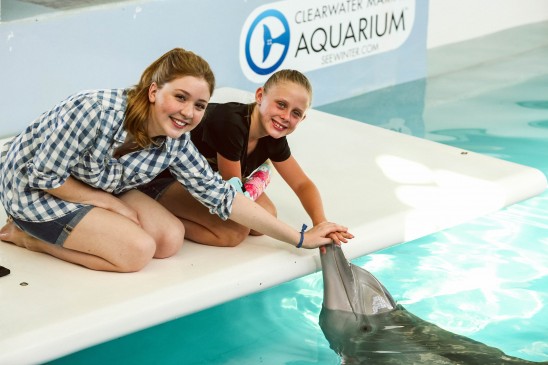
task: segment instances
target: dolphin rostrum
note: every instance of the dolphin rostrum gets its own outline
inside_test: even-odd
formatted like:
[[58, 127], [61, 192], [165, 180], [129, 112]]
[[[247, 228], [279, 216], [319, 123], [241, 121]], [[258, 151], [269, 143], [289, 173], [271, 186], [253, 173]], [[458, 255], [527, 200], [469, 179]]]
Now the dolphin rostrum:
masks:
[[323, 274], [324, 290], [323, 305], [320, 315], [319, 324], [331, 347], [342, 359], [341, 364], [423, 364], [442, 365], [467, 364], [490, 365], [519, 364], [540, 364], [507, 355], [498, 349], [460, 335], [447, 331], [412, 314], [396, 303], [384, 286], [369, 272], [348, 262], [340, 246], [332, 244], [325, 246], [326, 251], [320, 254]]

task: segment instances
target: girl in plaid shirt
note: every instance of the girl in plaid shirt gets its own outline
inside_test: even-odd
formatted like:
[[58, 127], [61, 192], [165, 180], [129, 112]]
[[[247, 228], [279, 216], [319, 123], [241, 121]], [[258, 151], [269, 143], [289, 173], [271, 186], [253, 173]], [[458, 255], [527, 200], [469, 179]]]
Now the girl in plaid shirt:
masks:
[[96, 270], [131, 272], [140, 270], [153, 258], [165, 258], [174, 255], [181, 248], [186, 230], [179, 219], [154, 200], [136, 188], [146, 184], [166, 168], [198, 200], [223, 220], [230, 219], [280, 240], [300, 247], [313, 248], [332, 242], [327, 236], [334, 232], [347, 232], [345, 227], [329, 222], [318, 225], [306, 232], [299, 232], [275, 218], [259, 206], [239, 193], [210, 168], [209, 164], [190, 141], [189, 132], [200, 123], [215, 85], [214, 76], [207, 62], [195, 54], [179, 48], [171, 50], [154, 62], [144, 71], [138, 84], [128, 89], [86, 91], [71, 96], [40, 116], [20, 134], [4, 145], [0, 153], [0, 199], [9, 217], [7, 224], [0, 231], [0, 239], [34, 251], [43, 252], [64, 260]]

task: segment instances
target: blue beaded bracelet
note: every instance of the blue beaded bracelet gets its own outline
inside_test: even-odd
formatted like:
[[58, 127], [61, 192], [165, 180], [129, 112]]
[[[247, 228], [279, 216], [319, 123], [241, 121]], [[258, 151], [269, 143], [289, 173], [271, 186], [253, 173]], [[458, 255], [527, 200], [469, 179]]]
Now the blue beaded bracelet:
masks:
[[300, 248], [301, 248], [304, 240], [304, 233], [307, 227], [306, 223], [305, 225], [304, 223], [300, 232], [300, 240], [297, 246], [295, 247]]

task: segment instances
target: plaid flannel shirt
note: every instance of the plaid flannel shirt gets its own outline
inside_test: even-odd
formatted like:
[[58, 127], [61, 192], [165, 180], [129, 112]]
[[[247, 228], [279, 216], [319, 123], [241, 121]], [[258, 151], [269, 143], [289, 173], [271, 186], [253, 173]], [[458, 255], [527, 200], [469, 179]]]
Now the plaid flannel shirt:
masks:
[[39, 117], [20, 134], [4, 145], [0, 153], [0, 198], [7, 213], [19, 219], [36, 222], [49, 221], [62, 216], [84, 205], [65, 201], [45, 192], [44, 189], [53, 189], [61, 186], [70, 175], [91, 186], [114, 194], [118, 194], [147, 183], [165, 169], [169, 169], [191, 194], [209, 208], [210, 212], [227, 219], [231, 211], [235, 190], [211, 169], [209, 165], [190, 140], [190, 135], [186, 133], [179, 139], [164, 138], [161, 144], [127, 154], [117, 159], [113, 157], [114, 152], [125, 140], [127, 133], [123, 127], [124, 116], [127, 104], [127, 94], [125, 89], [86, 91], [73, 95]]

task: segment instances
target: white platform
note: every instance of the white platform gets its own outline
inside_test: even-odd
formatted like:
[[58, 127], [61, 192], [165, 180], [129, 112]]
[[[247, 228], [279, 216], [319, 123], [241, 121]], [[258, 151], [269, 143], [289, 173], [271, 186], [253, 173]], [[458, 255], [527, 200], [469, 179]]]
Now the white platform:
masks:
[[[12, 270], [11, 274], [0, 279], [0, 364], [20, 364], [44, 362], [113, 338], [255, 292], [320, 269], [318, 251], [298, 249], [266, 237], [250, 237], [237, 248], [215, 248], [187, 242], [177, 256], [164, 260], [155, 260], [139, 273], [121, 274], [96, 272], [5, 243], [0, 243], [0, 264]], [[357, 238], [344, 247], [347, 257], [354, 258], [399, 243], [429, 234], [499, 209], [543, 192], [547, 185], [545, 176], [538, 170], [386, 130], [313, 110], [290, 139], [293, 154], [321, 189], [329, 220], [348, 225]], [[280, 218], [299, 229], [301, 224], [309, 221], [298, 200], [276, 174], [267, 192], [277, 205]], [[224, 88], [216, 91], [216, 100], [249, 100], [250, 94], [237, 90]], [[0, 222], [5, 221], [5, 214], [0, 208]]]

